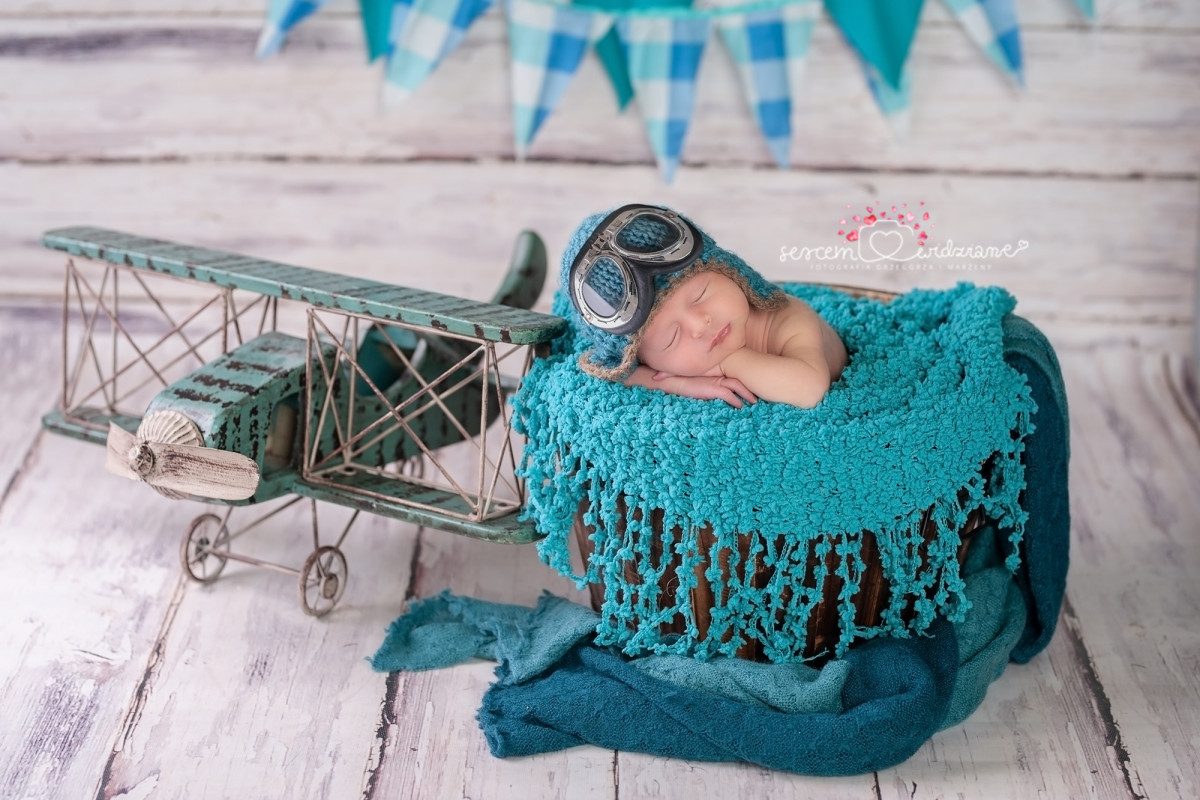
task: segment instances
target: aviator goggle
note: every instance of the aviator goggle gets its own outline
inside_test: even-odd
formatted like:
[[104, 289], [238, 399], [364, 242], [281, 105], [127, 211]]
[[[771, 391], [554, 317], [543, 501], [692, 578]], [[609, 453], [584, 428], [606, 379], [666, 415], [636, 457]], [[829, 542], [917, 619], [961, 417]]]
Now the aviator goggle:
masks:
[[583, 318], [591, 325], [612, 334], [621, 335], [637, 330], [649, 316], [655, 297], [653, 280], [656, 275], [679, 271], [696, 262], [703, 248], [703, 237], [694, 225], [669, 209], [632, 203], [615, 210], [598, 225], [586, 241], [571, 266], [568, 279], [570, 299]]

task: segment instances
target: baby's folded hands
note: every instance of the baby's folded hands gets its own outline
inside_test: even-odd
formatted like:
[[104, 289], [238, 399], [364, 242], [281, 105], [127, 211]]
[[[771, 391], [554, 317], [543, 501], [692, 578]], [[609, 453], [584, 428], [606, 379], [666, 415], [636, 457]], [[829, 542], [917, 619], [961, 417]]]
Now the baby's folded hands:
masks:
[[711, 376], [681, 376], [657, 371], [653, 376], [653, 386], [669, 393], [701, 400], [720, 399], [737, 408], [743, 407], [744, 403], [755, 403], [758, 398], [738, 379], [719, 375]]

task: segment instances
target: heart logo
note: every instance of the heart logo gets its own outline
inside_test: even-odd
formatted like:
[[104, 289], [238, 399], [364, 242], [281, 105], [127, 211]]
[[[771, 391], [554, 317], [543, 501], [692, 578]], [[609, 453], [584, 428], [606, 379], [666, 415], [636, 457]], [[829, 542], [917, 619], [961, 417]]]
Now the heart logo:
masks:
[[895, 230], [872, 232], [867, 241], [870, 247], [882, 258], [889, 258], [897, 254], [903, 246], [904, 238], [901, 233]]

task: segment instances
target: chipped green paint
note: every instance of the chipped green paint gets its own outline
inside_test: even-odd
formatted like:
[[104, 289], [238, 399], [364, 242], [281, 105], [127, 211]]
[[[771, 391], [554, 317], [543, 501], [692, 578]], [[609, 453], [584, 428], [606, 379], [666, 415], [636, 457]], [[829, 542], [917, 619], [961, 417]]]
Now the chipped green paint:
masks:
[[141, 418], [125, 415], [111, 415], [102, 409], [84, 406], [72, 410], [72, 418], [68, 418], [61, 410], [52, 411], [44, 415], [41, 420], [44, 428], [58, 434], [104, 446], [106, 442], [109, 422], [113, 422], [131, 433], [136, 431]]
[[498, 518], [477, 522], [455, 518], [446, 513], [421, 509], [404, 504], [401, 500], [421, 502], [434, 506], [446, 512], [469, 513], [470, 509], [457, 493], [414, 485], [365, 473], [357, 473], [338, 480], [345, 487], [385, 494], [394, 499], [387, 500], [321, 483], [309, 483], [301, 479], [296, 482], [292, 490], [298, 494], [409, 522], [415, 525], [433, 528], [489, 541], [518, 544], [536, 541], [541, 537], [531, 523], [518, 521], [516, 511]]
[[146, 414], [166, 410], [178, 411], [195, 423], [203, 435], [205, 446], [243, 454], [255, 461], [260, 471], [259, 489], [252, 498], [235, 504], [246, 504], [270, 499], [290, 490], [299, 446], [299, 437], [293, 437], [291, 448], [281, 459], [268, 459], [265, 451], [268, 434], [280, 404], [290, 405], [291, 411], [298, 412], [303, 394], [307, 362], [306, 340], [272, 331], [262, 335], [220, 356], [165, 388], [150, 402]]
[[275, 262], [218, 250], [187, 245], [95, 227], [69, 227], [47, 231], [42, 238], [44, 246], [70, 254], [289, 300], [296, 300], [318, 307], [363, 314], [487, 340], [517, 344], [535, 344], [551, 340], [563, 330], [566, 322], [559, 317], [491, 303], [482, 302]]

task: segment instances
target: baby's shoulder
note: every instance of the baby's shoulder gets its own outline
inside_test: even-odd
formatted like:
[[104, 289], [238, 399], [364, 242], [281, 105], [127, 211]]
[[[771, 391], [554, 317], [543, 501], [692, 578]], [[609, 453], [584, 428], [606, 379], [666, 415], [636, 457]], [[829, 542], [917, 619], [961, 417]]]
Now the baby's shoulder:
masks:
[[767, 344], [770, 351], [776, 354], [783, 354], [785, 349], [793, 351], [798, 348], [813, 347], [820, 348], [822, 340], [821, 319], [808, 303], [789, 294], [786, 305], [773, 311]]

